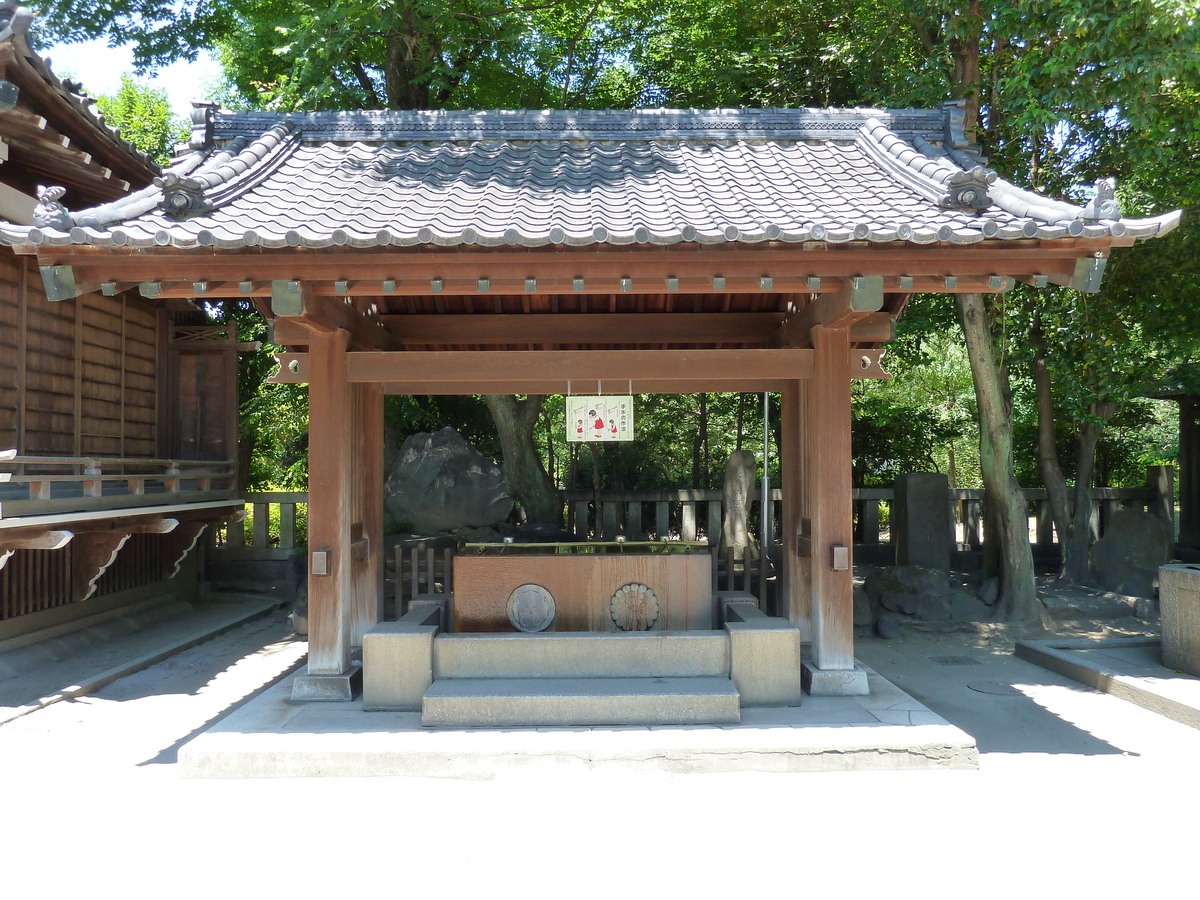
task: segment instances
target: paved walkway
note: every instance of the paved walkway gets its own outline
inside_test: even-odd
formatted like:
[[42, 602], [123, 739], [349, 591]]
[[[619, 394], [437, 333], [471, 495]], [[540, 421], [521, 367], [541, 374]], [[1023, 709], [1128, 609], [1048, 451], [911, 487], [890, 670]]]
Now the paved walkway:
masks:
[[899, 641], [860, 640], [860, 657], [931, 710], [974, 736], [982, 754], [978, 771], [710, 774], [519, 768], [473, 778], [181, 779], [178, 748], [295, 667], [305, 651], [277, 611], [77, 699], [66, 700], [0, 726], [5, 818], [0, 887], [18, 897], [118, 891], [125, 897], [277, 896], [286, 891], [329, 894], [435, 890], [448, 893], [519, 890], [526, 895], [723, 897], [776, 892], [992, 897], [1013, 895], [1118, 898], [1184, 890], [1193, 882], [1195, 811], [1200, 805], [1200, 731], [1016, 658], [1004, 643], [969, 635], [906, 634]]

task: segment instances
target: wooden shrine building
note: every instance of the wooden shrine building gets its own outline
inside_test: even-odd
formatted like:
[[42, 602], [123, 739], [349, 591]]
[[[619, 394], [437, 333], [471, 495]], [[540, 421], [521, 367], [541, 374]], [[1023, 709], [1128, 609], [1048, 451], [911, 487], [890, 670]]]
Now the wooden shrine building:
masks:
[[[149, 299], [134, 288], [66, 290], [52, 277], [45, 285], [36, 258], [0, 246], [0, 647], [28, 640], [33, 633], [71, 628], [92, 617], [172, 598], [194, 598], [202, 580], [194, 547], [207, 524], [237, 514], [232, 468], [236, 449], [236, 335], [212, 326], [190, 301]], [[8, 0], [0, 3], [0, 217], [20, 232], [41, 221], [38, 210], [60, 202], [77, 208], [102, 207], [151, 186], [160, 169], [108, 126], [78, 85], [60, 80], [25, 41], [32, 14]]]
[[[420, 622], [378, 624], [382, 602], [382, 403], [384, 394], [779, 392], [782, 396], [783, 533], [780, 617], [769, 624], [809, 645], [805, 660], [812, 684], [857, 692], [852, 628], [851, 380], [885, 376], [878, 362], [907, 299], [914, 292], [1000, 292], [1020, 281], [1097, 290], [1109, 251], [1170, 230], [1178, 219], [1124, 220], [1108, 191], [1083, 208], [1024, 192], [986, 168], [962, 127], [962, 109], [954, 103], [935, 110], [834, 110], [381, 112], [285, 114], [197, 108], [189, 154], [152, 186], [113, 204], [78, 212], [44, 204], [37, 226], [0, 228], [0, 241], [36, 258], [50, 291], [63, 300], [92, 290], [108, 296], [134, 288], [155, 301], [251, 296], [274, 322], [275, 342], [287, 346], [278, 378], [310, 384], [309, 663], [294, 697], [347, 696], [357, 649], [365, 643], [366, 678], [397, 663], [373, 656], [372, 639], [450, 631], [448, 616], [419, 613]], [[799, 686], [799, 653], [756, 651], [738, 661], [736, 641], [733, 666], [790, 668], [767, 675]], [[684, 619], [686, 630], [714, 634], [752, 613], [723, 610], [712, 600], [703, 615]], [[474, 602], [455, 581], [455, 621]]]

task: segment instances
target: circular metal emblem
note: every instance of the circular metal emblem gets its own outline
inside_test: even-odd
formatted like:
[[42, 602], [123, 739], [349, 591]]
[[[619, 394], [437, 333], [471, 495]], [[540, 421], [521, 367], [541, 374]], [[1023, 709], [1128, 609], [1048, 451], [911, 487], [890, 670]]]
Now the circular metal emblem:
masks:
[[513, 590], [507, 601], [507, 616], [513, 626], [523, 632], [534, 633], [543, 631], [553, 622], [556, 610], [553, 596], [542, 586], [535, 584], [524, 584]]
[[651, 588], [641, 583], [629, 583], [616, 590], [610, 601], [610, 615], [617, 627], [624, 631], [644, 631], [650, 629], [658, 620], [661, 612], [659, 601]]

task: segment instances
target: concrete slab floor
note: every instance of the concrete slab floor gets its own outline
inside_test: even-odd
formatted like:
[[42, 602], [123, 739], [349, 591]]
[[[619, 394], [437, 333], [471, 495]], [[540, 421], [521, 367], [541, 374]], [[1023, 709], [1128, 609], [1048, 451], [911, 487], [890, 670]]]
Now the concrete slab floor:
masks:
[[684, 772], [760, 771], [839, 771], [859, 769], [971, 769], [979, 763], [973, 740], [868, 668], [871, 695], [857, 698], [807, 698], [799, 708], [747, 708], [739, 724], [699, 726], [512, 728], [424, 728], [419, 712], [366, 712], [359, 703], [291, 704], [289, 679], [276, 685], [189, 742], [178, 754], [182, 776], [211, 778], [326, 776], [385, 776], [490, 777], [503, 768], [627, 769]]
[[[5, 817], [2, 889], [13, 896], [82, 897], [111, 884], [128, 898], [272, 897], [298, 883], [304, 892], [330, 896], [362, 891], [494, 892], [507, 879], [529, 896], [565, 893], [586, 900], [623, 895], [713, 898], [782, 891], [864, 895], [1007, 898], [1014, 892], [1105, 900], [1176, 892], [1194, 878], [1195, 809], [1200, 808], [1200, 732], [1018, 660], [1015, 667], [942, 666], [930, 657], [989, 655], [974, 636], [906, 635], [905, 642], [860, 641], [860, 658], [908, 691], [909, 700], [877, 696], [877, 708], [916, 711], [916, 702], [981, 739], [979, 770], [810, 772], [797, 775], [744, 771], [701, 775], [611, 767], [506, 767], [475, 778], [181, 779], [177, 749], [295, 666], [305, 648], [281, 626], [264, 632], [253, 622], [77, 700], [64, 701], [0, 727]], [[966, 686], [981, 676], [996, 686], [1005, 673], [1023, 700], [983, 694]], [[732, 862], [726, 848], [731, 834], [751, 853], [751, 864]], [[1135, 838], [1126, 833], [1129, 822], [1148, 824]], [[976, 732], [980, 719], [990, 717], [995, 727]], [[1008, 742], [995, 739], [1007, 729], [1020, 733]]]

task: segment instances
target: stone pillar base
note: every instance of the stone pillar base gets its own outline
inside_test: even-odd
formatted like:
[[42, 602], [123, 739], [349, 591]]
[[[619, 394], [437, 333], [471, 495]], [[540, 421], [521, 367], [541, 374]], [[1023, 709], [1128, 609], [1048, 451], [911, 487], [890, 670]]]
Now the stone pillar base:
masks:
[[351, 701], [361, 693], [363, 681], [362, 665], [354, 662], [345, 673], [334, 675], [311, 675], [306, 672], [295, 677], [291, 698], [292, 702], [331, 701]]
[[811, 697], [866, 696], [870, 694], [866, 669], [856, 665], [853, 669], [825, 670], [818, 668], [809, 660], [803, 660], [802, 665], [802, 682], [804, 691]]

